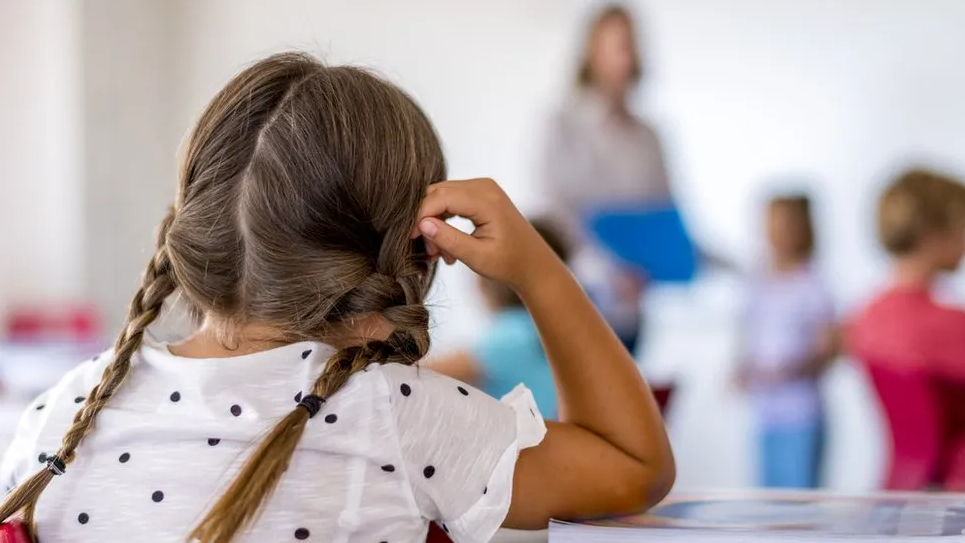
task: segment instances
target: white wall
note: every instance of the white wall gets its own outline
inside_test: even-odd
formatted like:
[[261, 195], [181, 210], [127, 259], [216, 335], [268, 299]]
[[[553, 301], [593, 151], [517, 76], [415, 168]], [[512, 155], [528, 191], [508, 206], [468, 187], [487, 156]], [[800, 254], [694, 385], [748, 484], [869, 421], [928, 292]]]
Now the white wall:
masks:
[[81, 264], [85, 242], [82, 229], [82, 210], [74, 204], [81, 196], [80, 110], [77, 89], [80, 76], [79, 29], [76, 4], [54, 0], [38, 0], [29, 2], [4, 1], [0, 3], [0, 152], [0, 268], [0, 307], [13, 303], [58, 300], [80, 296], [83, 292], [84, 270]]
[[851, 304], [879, 279], [882, 271], [873, 240], [872, 203], [881, 182], [896, 169], [912, 162], [934, 163], [965, 174], [965, 73], [959, 68], [965, 61], [964, 4], [955, 0], [797, 0], [793, 1], [735, 0], [723, 4], [710, 0], [649, 0], [644, 3], [653, 61], [653, 79], [649, 94], [672, 158], [676, 184], [693, 217], [692, 222], [705, 239], [747, 259], [753, 254], [754, 197], [766, 176], [787, 171], [812, 173], [823, 209], [820, 235], [825, 266], [843, 302]]
[[127, 306], [140, 281], [141, 272], [153, 253], [155, 228], [173, 197], [175, 188], [176, 154], [181, 129], [171, 116], [175, 108], [174, 94], [179, 87], [172, 68], [180, 61], [173, 53], [173, 6], [166, 2], [126, 2], [114, 0], [85, 0], [82, 5], [84, 77], [82, 90], [84, 118], [85, 186], [83, 206], [86, 211], [87, 250], [85, 263], [88, 271], [87, 291], [105, 310], [112, 337], [126, 314]]

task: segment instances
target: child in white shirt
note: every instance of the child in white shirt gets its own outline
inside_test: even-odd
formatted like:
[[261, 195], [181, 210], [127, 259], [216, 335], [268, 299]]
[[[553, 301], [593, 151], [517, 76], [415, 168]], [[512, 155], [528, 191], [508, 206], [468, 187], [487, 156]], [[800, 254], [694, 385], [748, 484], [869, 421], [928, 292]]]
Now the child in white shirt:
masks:
[[[208, 104], [187, 146], [176, 203], [160, 225], [158, 244], [114, 349], [80, 366], [28, 408], [0, 470], [0, 477], [11, 489], [0, 509], [0, 521], [16, 517], [44, 543], [109, 542], [255, 541], [422, 542], [430, 521], [438, 521], [456, 542], [485, 542], [501, 526], [544, 528], [549, 518], [594, 516], [648, 507], [666, 495], [674, 478], [673, 458], [657, 407], [630, 358], [560, 262], [492, 180], [447, 182], [442, 149], [428, 119], [403, 91], [359, 69], [325, 66], [310, 56], [290, 53], [270, 57], [241, 72]], [[519, 387], [499, 402], [466, 385], [415, 366], [429, 348], [429, 312], [423, 303], [439, 257], [450, 263], [458, 259], [483, 276], [509, 284], [531, 310], [557, 377], [562, 409], [561, 423], [544, 423], [528, 390]], [[145, 332], [171, 294], [179, 294], [198, 318], [198, 332], [177, 345], [147, 341]], [[442, 222], [454, 214], [470, 219], [477, 226], [471, 237]]]

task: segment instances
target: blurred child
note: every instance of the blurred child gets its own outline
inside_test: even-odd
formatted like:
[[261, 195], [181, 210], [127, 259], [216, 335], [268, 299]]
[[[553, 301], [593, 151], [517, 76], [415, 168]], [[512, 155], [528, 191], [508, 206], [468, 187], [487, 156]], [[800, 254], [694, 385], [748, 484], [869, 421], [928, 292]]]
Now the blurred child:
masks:
[[[519, 297], [508, 286], [479, 276], [479, 286], [488, 308], [493, 314], [493, 322], [472, 350], [455, 353], [432, 362], [430, 367], [435, 371], [480, 387], [493, 397], [501, 397], [521, 383], [531, 390], [542, 414], [548, 419], [556, 419], [558, 410], [555, 386], [550, 367], [535, 324]], [[543, 239], [564, 262], [569, 258], [569, 249], [562, 237], [547, 221], [538, 219], [530, 222]]]
[[824, 430], [822, 401], [818, 381], [822, 372], [835, 356], [833, 303], [825, 285], [811, 265], [814, 248], [814, 237], [809, 198], [805, 196], [775, 197], [767, 204], [766, 231], [769, 253], [768, 266], [757, 276], [750, 289], [743, 335], [743, 355], [738, 372], [739, 385], [751, 395], [756, 416], [760, 461], [760, 483], [766, 487], [809, 488], [817, 487], [822, 455]]
[[848, 348], [864, 363], [929, 375], [945, 418], [946, 443], [942, 452], [946, 462], [945, 472], [937, 475], [941, 485], [948, 489], [965, 490], [965, 310], [936, 303], [932, 295], [934, 284], [941, 275], [958, 270], [965, 252], [965, 188], [959, 180], [927, 170], [912, 170], [903, 174], [887, 188], [878, 203], [877, 224], [879, 241], [892, 258], [891, 284], [881, 292], [851, 321], [848, 331]]

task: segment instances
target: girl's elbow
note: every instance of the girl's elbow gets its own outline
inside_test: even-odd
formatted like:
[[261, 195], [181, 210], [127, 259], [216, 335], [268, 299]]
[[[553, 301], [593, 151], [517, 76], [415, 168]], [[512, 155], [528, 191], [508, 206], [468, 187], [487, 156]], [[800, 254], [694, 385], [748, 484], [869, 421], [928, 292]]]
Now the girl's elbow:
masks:
[[627, 484], [624, 495], [625, 499], [623, 510], [634, 513], [648, 510], [662, 501], [671, 491], [674, 485], [676, 477], [676, 468], [673, 456], [669, 456], [643, 464], [635, 477], [626, 479]]
[[654, 506], [663, 500], [673, 489], [676, 479], [676, 466], [674, 458], [671, 453], [662, 463], [658, 468], [658, 472], [653, 485], [653, 489], [650, 502], [646, 508]]

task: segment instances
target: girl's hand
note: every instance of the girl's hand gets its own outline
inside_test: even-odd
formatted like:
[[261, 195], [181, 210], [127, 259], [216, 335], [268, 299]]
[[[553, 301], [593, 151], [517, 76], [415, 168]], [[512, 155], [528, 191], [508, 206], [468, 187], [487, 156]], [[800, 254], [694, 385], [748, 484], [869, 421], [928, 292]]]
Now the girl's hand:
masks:
[[[464, 181], [448, 181], [430, 185], [418, 216], [416, 236], [421, 235], [427, 240], [427, 250], [431, 256], [441, 256], [450, 264], [454, 259], [461, 261], [477, 273], [487, 278], [505, 283], [518, 290], [532, 284], [549, 267], [562, 265], [556, 256], [497, 184], [492, 179], [473, 179]], [[456, 216], [470, 219], [475, 228], [471, 236], [446, 223], [446, 219]]]

